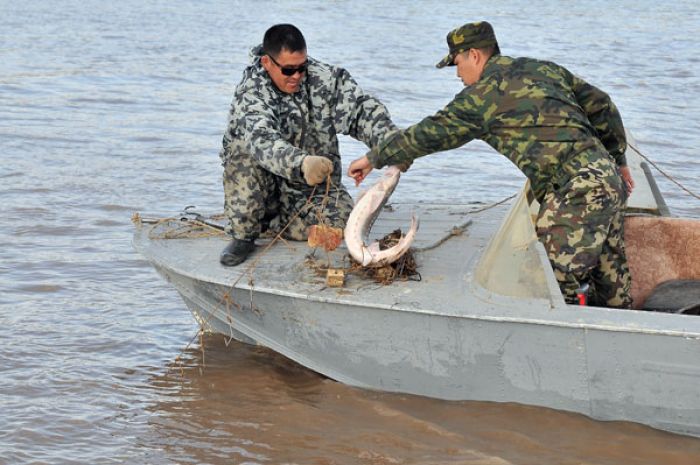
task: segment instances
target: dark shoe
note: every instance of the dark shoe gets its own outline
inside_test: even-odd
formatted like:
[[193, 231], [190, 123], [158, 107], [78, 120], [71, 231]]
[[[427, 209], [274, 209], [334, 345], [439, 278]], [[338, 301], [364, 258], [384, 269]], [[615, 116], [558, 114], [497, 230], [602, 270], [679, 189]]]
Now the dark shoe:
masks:
[[233, 239], [226, 247], [220, 255], [220, 263], [225, 266], [235, 266], [243, 262], [255, 248], [254, 240], [249, 240]]

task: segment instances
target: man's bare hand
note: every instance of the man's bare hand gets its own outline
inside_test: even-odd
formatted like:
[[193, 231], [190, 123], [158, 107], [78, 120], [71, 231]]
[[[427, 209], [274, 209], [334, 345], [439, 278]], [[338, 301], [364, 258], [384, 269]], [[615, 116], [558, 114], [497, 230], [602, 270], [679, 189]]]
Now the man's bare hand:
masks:
[[372, 170], [373, 168], [369, 159], [365, 156], [352, 161], [348, 169], [348, 175], [355, 179], [355, 185], [358, 186], [366, 177]]
[[632, 177], [630, 168], [628, 166], [620, 167], [620, 172], [623, 179], [623, 183], [628, 195], [631, 194], [635, 185], [634, 181]]

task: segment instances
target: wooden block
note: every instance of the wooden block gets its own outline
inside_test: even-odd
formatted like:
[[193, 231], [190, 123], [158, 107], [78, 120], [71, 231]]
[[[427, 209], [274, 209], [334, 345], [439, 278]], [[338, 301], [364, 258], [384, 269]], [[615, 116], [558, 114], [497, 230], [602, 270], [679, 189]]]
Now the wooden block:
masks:
[[330, 287], [343, 287], [344, 283], [344, 270], [340, 269], [334, 269], [330, 268], [327, 270], [326, 285]]

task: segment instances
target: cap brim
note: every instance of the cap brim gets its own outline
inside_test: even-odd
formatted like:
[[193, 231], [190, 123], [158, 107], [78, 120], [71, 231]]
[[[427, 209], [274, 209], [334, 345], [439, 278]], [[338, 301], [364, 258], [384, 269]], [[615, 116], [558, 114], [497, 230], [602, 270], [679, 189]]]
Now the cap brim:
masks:
[[437, 68], [442, 68], [448, 66], [454, 66], [454, 56], [451, 54], [449, 54], [445, 57], [439, 62], [436, 65]]

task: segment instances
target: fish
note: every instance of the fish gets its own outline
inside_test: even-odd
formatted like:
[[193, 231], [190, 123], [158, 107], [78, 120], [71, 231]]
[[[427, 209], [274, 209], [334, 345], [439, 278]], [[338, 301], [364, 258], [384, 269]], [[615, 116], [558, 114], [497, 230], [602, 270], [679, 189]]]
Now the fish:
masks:
[[408, 251], [415, 238], [419, 225], [418, 219], [413, 213], [410, 227], [407, 233], [401, 238], [397, 244], [384, 250], [380, 250], [379, 242], [375, 241], [367, 245], [371, 228], [399, 181], [401, 172], [397, 166], [390, 166], [385, 171], [382, 177], [364, 193], [358, 199], [350, 214], [344, 230], [344, 237], [348, 252], [354, 260], [366, 267], [378, 268], [395, 262]]

